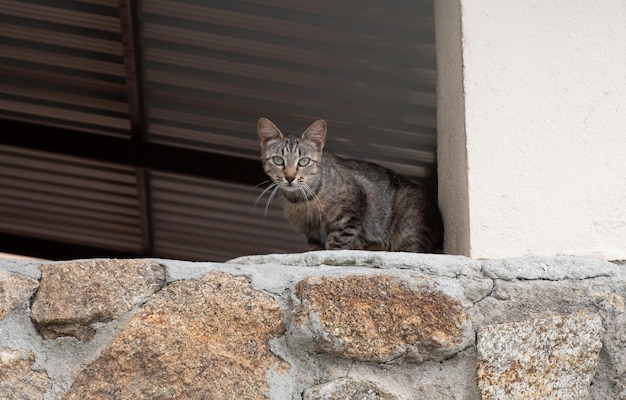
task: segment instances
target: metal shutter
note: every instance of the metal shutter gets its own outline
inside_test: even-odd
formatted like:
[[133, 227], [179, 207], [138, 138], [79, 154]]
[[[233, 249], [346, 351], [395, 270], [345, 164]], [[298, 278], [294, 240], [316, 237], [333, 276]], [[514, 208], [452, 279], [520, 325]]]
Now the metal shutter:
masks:
[[47, 153], [0, 146], [0, 224], [0, 231], [13, 234], [76, 244], [125, 252], [139, 253], [141, 249], [141, 237], [137, 199], [137, 193], [134, 170], [128, 168]]
[[0, 235], [96, 247], [100, 256], [112, 252], [186, 259], [219, 261], [250, 253], [289, 252], [306, 250], [305, 240], [288, 225], [275, 199], [264, 219], [264, 197], [251, 216], [252, 207], [262, 188], [254, 188], [263, 180], [255, 124], [260, 115], [271, 119], [285, 132], [299, 133], [315, 119], [324, 118], [330, 124], [327, 148], [341, 155], [377, 162], [417, 180], [436, 175], [436, 80], [433, 2], [409, 0], [364, 1], [242, 0], [118, 0], [2, 0], [0, 15]]

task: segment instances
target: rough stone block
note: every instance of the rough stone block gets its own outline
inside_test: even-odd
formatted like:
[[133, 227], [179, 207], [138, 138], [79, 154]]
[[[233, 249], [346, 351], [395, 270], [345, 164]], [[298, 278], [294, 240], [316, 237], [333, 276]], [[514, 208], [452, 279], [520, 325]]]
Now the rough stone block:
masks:
[[38, 286], [38, 281], [15, 274], [10, 274], [2, 269], [0, 269], [0, 321], [11, 311], [30, 298]]
[[371, 382], [363, 380], [357, 380], [349, 378], [341, 378], [314, 387], [305, 391], [303, 400], [344, 400], [348, 399], [369, 400], [398, 400], [398, 397], [390, 393]]
[[269, 389], [266, 378], [270, 370], [281, 373], [289, 370], [289, 365], [270, 352], [269, 341], [284, 332], [284, 311], [272, 298], [252, 288], [246, 279], [219, 272], [212, 272], [201, 279], [174, 282], [152, 297], [134, 316], [101, 357], [86, 367], [76, 379], [65, 400], [110, 398], [120, 400], [159, 399], [268, 399]]
[[478, 378], [482, 399], [533, 400], [580, 400], [587, 399], [589, 395], [589, 386], [597, 367], [604, 331], [601, 319], [598, 315], [587, 313], [578, 313], [567, 316], [559, 316], [488, 326], [480, 331], [477, 347], [478, 351]]
[[[613, 293], [601, 292], [595, 294], [593, 299], [604, 322], [605, 332], [598, 370], [594, 378], [592, 398], [599, 400], [609, 399], [620, 400], [626, 400], [626, 302], [623, 296]], [[621, 291], [626, 295], [626, 287]]]
[[459, 300], [444, 293], [427, 277], [397, 277], [385, 275], [354, 276], [323, 278], [309, 277], [296, 284], [296, 294], [303, 302], [298, 309], [294, 324], [294, 334], [309, 340], [312, 350], [330, 353], [346, 358], [365, 361], [386, 362], [401, 358], [407, 361], [420, 362], [429, 359], [442, 359], [458, 352], [472, 343], [474, 335], [465, 311]]
[[29, 351], [17, 351], [7, 348], [3, 348], [0, 352], [0, 399], [28, 399], [30, 400], [43, 399], [45, 393], [52, 383], [46, 372], [33, 370], [33, 364], [35, 360], [34, 354]]
[[61, 336], [73, 336], [83, 341], [91, 340], [95, 332], [90, 325], [95, 322], [104, 322], [112, 320], [145, 301], [148, 297], [162, 288], [165, 282], [165, 268], [151, 260], [106, 260], [105, 259], [45, 265], [41, 266], [41, 282], [31, 307], [31, 317], [38, 326], [40, 332], [45, 339], [51, 339]]

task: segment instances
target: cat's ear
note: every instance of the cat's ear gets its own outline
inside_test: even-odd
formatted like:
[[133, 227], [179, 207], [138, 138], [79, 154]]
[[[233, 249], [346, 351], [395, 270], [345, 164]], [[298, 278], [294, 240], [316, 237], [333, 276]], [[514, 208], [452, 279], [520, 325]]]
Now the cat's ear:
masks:
[[323, 149], [326, 135], [327, 131], [327, 125], [325, 120], [317, 120], [307, 128], [301, 137], [301, 140], [307, 140], [312, 142], [316, 145], [317, 149], [321, 151]]
[[269, 119], [263, 117], [258, 120], [257, 126], [257, 130], [260, 142], [261, 147], [264, 148], [267, 142], [272, 139], [281, 140], [283, 139], [283, 135], [281, 132]]

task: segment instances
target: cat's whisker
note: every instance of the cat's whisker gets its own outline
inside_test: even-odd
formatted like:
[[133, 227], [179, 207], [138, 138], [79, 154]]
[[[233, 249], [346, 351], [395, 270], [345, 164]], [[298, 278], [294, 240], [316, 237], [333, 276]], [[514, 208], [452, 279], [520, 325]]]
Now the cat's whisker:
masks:
[[271, 193], [266, 204], [264, 216], [265, 219], [267, 216], [268, 210], [271, 202], [273, 198], [277, 192], [279, 188], [280, 187], [276, 184], [275, 183], [274, 188]]
[[249, 192], [267, 183], [271, 182], [272, 181], [268, 179], [268, 180], [263, 181], [256, 185], [252, 188], [251, 188], [247, 191]]
[[[313, 195], [310, 198], [310, 199], [319, 202], [315, 196], [315, 195], [305, 183], [303, 187], [302, 186], [303, 195], [307, 201], [306, 202], [306, 211], [307, 217], [310, 221], [314, 221], [314, 219], [319, 218], [320, 213], [318, 211], [317, 213], [313, 210], [311, 205], [311, 201], [309, 201], [309, 194]], [[319, 206], [318, 204], [318, 208], [319, 210]]]
[[[274, 182], [271, 182], [259, 195], [255, 200], [254, 204], [253, 205], [251, 213], [254, 214], [254, 211], [258, 203], [265, 193], [274, 188], [276, 188], [277, 190], [278, 184]], [[270, 180], [268, 180], [254, 187], [257, 187], [264, 183], [270, 182]]]
[[311, 191], [310, 187], [305, 183], [302, 183], [302, 186], [300, 186], [300, 189], [302, 193], [304, 200], [308, 202], [308, 201], [313, 199], [315, 198], [315, 194]]
[[[323, 209], [322, 205], [315, 192], [308, 184], [304, 183], [303, 182], [303, 187], [306, 192], [308, 195], [305, 195], [305, 199], [309, 200], [308, 196], [309, 195], [311, 200], [314, 200], [315, 204], [316, 205], [318, 209], [318, 213], [314, 213], [313, 216], [318, 217], [316, 218], [321, 219], [321, 215], [323, 215]], [[309, 213], [309, 209], [308, 205], [309, 201], [307, 201], [307, 216]]]
[[305, 187], [301, 186], [299, 186], [299, 189], [302, 195], [304, 201], [306, 205], [307, 217], [309, 213], [309, 201]]

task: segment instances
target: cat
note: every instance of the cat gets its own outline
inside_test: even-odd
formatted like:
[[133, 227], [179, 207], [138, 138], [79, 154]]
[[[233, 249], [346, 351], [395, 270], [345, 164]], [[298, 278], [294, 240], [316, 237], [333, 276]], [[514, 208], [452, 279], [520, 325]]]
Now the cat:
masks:
[[443, 223], [436, 199], [421, 186], [399, 175], [393, 171], [373, 163], [342, 158], [324, 149], [328, 124], [323, 120], [314, 121], [301, 135], [283, 134], [268, 118], [260, 118], [256, 126], [261, 148], [261, 157], [265, 173], [272, 179], [266, 191], [273, 188], [269, 201], [278, 190], [283, 199], [285, 213], [290, 223], [306, 236], [311, 250], [332, 249], [375, 250], [417, 252], [435, 252], [443, 242]]

